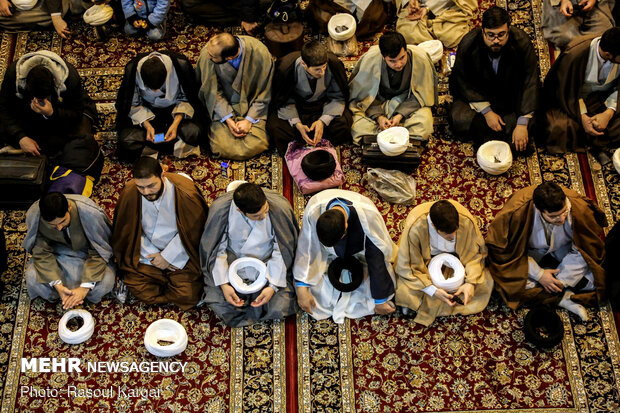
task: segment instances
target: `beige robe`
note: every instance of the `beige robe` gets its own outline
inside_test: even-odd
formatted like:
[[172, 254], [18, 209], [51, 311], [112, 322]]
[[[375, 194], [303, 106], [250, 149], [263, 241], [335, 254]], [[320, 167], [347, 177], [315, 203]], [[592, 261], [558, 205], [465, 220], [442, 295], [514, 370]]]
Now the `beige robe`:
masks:
[[230, 85], [238, 97], [238, 101], [229, 102], [234, 112], [233, 120], [237, 121], [242, 120], [247, 116], [250, 109], [260, 107], [253, 118], [259, 121], [253, 124], [249, 132], [245, 137], [239, 138], [234, 137], [225, 122], [220, 122], [219, 118], [215, 117], [216, 99], [217, 94], [221, 92], [216, 71], [216, 65], [209, 58], [206, 45], [202, 50], [196, 66], [197, 76], [201, 84], [199, 92], [199, 98], [205, 105], [212, 120], [210, 135], [210, 141], [211, 151], [214, 157], [238, 160], [248, 159], [268, 149], [269, 142], [265, 127], [268, 108], [271, 98], [271, 84], [274, 71], [274, 65], [271, 55], [266, 47], [255, 38], [247, 36], [238, 36], [243, 46], [242, 60], [234, 80]]
[[455, 207], [459, 214], [459, 226], [456, 236], [456, 252], [465, 268], [465, 282], [473, 284], [475, 288], [473, 298], [466, 306], [458, 305], [452, 307], [435, 297], [429, 296], [421, 290], [433, 284], [427, 268], [431, 259], [429, 229], [427, 217], [433, 202], [423, 203], [412, 210], [407, 218], [399, 243], [399, 249], [395, 269], [398, 276], [395, 300], [396, 304], [417, 311], [415, 322], [428, 326], [433, 323], [436, 317], [458, 314], [464, 315], [478, 313], [486, 308], [493, 289], [493, 281], [489, 273], [484, 268], [485, 259], [487, 252], [483, 238], [473, 216], [461, 205], [454, 201], [450, 201]]
[[[366, 110], [373, 102], [379, 91], [383, 58], [377, 45], [371, 47], [359, 60], [351, 76], [349, 85], [350, 93], [350, 109], [353, 115], [352, 135], [354, 143], [359, 144], [364, 135], [377, 135], [380, 131], [377, 122], [366, 116]], [[433, 131], [433, 119], [430, 107], [437, 103], [437, 75], [429, 56], [425, 51], [416, 46], [408, 45], [408, 49], [412, 54], [411, 94], [417, 99], [421, 107], [408, 118], [402, 120], [402, 125], [408, 129], [411, 137], [420, 140], [427, 140]], [[396, 97], [384, 102], [384, 109], [387, 117], [391, 118], [400, 103]]]
[[396, 0], [395, 2], [397, 9], [398, 21], [397, 19], [396, 30], [404, 36], [408, 44], [418, 44], [430, 40], [436, 39], [441, 41], [446, 48], [455, 48], [470, 29], [469, 25], [478, 7], [477, 1], [473, 0], [455, 0], [453, 5], [431, 20], [426, 15], [422, 20], [412, 21], [407, 19], [408, 11], [408, 1], [404, 0]]

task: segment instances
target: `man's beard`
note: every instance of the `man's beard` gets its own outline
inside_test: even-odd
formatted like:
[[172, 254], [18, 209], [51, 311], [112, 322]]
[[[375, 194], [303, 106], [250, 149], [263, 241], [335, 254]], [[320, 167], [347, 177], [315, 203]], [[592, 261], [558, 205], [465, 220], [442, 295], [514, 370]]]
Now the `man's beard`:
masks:
[[159, 199], [161, 196], [164, 190], [164, 185], [163, 180], [160, 179], [161, 185], [160, 184], [160, 189], [157, 193], [149, 195], [144, 195], [142, 196], [150, 202], [153, 202]]
[[[489, 56], [492, 58], [496, 58], [500, 57], [502, 49], [502, 46], [491, 46], [490, 48], [489, 46]], [[495, 50], [494, 51], [494, 47], [497, 49]]]

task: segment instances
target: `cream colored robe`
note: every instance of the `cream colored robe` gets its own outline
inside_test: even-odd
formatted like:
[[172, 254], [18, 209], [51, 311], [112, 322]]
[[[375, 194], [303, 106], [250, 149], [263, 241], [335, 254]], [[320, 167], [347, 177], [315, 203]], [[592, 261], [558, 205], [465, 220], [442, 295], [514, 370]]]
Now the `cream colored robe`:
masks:
[[469, 24], [478, 8], [478, 2], [474, 0], [455, 0], [453, 5], [433, 19], [428, 19], [427, 15], [422, 20], [412, 21], [407, 19], [409, 2], [406, 0], [395, 0], [398, 18], [396, 26], [396, 30], [404, 36], [408, 44], [418, 44], [430, 40], [436, 39], [441, 41], [446, 48], [455, 48], [460, 42], [463, 37], [469, 32], [470, 28]]
[[[353, 116], [352, 135], [354, 143], [359, 144], [364, 135], [377, 135], [380, 131], [377, 122], [366, 116], [366, 110], [373, 102], [379, 91], [383, 58], [377, 44], [370, 48], [358, 61], [351, 76], [349, 85], [350, 93], [350, 102], [349, 106]], [[437, 103], [437, 75], [429, 55], [418, 46], [408, 45], [408, 49], [412, 54], [411, 94], [417, 99], [421, 107], [411, 116], [403, 121], [403, 126], [407, 128], [411, 137], [421, 140], [427, 140], [433, 131], [433, 119], [430, 107]], [[400, 103], [396, 97], [383, 103], [387, 116], [391, 118]]]
[[268, 149], [269, 142], [265, 127], [268, 107], [271, 99], [271, 84], [274, 71], [274, 65], [271, 55], [266, 47], [258, 40], [249, 36], [238, 36], [243, 44], [243, 54], [240, 66], [232, 87], [239, 95], [239, 102], [229, 102], [234, 110], [233, 120], [238, 121], [244, 119], [252, 105], [260, 103], [262, 107], [256, 118], [259, 122], [252, 125], [248, 134], [242, 138], [234, 137], [226, 124], [214, 119], [218, 81], [215, 69], [215, 64], [209, 59], [206, 45], [202, 50], [196, 66], [197, 77], [200, 83], [199, 98], [205, 105], [212, 120], [210, 135], [211, 152], [216, 157], [238, 160], [248, 159]]
[[414, 208], [407, 218], [399, 243], [399, 250], [395, 270], [398, 276], [395, 300], [396, 304], [417, 311], [415, 322], [428, 326], [433, 323], [436, 317], [457, 314], [467, 315], [480, 312], [487, 306], [493, 287], [493, 281], [489, 273], [484, 268], [485, 258], [487, 254], [484, 239], [481, 234], [472, 215], [461, 205], [454, 201], [450, 201], [455, 207], [459, 214], [459, 226], [456, 237], [456, 252], [465, 268], [465, 282], [473, 284], [475, 288], [474, 296], [467, 306], [458, 305], [451, 307], [437, 298], [429, 296], [421, 290], [433, 284], [427, 267], [431, 259], [430, 248], [429, 228], [427, 218], [433, 202], [424, 203]]

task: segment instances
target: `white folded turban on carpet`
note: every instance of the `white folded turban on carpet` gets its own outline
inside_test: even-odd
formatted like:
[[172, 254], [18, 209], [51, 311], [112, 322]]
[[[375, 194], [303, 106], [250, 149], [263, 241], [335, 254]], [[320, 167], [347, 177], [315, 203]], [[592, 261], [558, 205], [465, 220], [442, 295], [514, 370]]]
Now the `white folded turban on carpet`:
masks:
[[[144, 342], [146, 349], [152, 354], [159, 357], [169, 357], [177, 355], [181, 353], [186, 349], [188, 342], [188, 337], [185, 328], [179, 323], [170, 319], [160, 319], [150, 324], [145, 333]], [[160, 344], [159, 341], [171, 342], [167, 345]]]
[[[92, 335], [94, 331], [94, 320], [92, 316], [88, 311], [81, 309], [74, 309], [76, 310], [71, 310], [64, 314], [59, 323], [58, 334], [62, 341], [68, 344], [79, 344], [88, 340]], [[68, 330], [67, 323], [74, 318], [82, 318], [83, 322], [82, 327], [75, 331]]]

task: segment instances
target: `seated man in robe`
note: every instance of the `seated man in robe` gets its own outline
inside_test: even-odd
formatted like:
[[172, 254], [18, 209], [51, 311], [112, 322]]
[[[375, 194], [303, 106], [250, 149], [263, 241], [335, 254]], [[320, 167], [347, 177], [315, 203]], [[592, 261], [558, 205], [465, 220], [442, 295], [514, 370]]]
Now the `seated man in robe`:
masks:
[[[395, 270], [399, 278], [395, 299], [396, 305], [402, 306], [405, 313], [410, 309], [418, 312], [414, 322], [429, 326], [436, 317], [458, 314], [466, 315], [480, 312], [487, 306], [494, 284], [489, 273], [484, 270], [486, 251], [484, 240], [473, 216], [460, 204], [455, 201], [440, 200], [436, 202], [429, 202], [418, 205], [410, 213], [405, 223], [399, 244], [399, 250]], [[451, 292], [433, 285], [428, 267], [432, 257], [443, 253], [454, 254], [460, 261], [465, 269], [464, 283], [455, 291]]]
[[551, 182], [546, 182], [535, 187], [528, 187], [515, 192], [489, 226], [486, 242], [488, 250], [488, 268], [495, 281], [496, 288], [510, 308], [515, 309], [522, 305], [556, 304], [578, 315], [583, 320], [587, 320], [587, 313], [583, 305], [597, 305], [605, 295], [605, 273], [602, 267], [604, 256], [604, 244], [600, 237], [606, 220], [602, 211], [591, 201], [570, 190]]
[[385, 0], [311, 0], [306, 12], [309, 23], [322, 33], [328, 33], [327, 26], [329, 21], [335, 14], [344, 13], [350, 14], [354, 16], [357, 22], [355, 34], [357, 38], [369, 37], [381, 31], [388, 20], [387, 5]]
[[[210, 207], [210, 214], [202, 236], [200, 251], [202, 267], [206, 286], [203, 300], [228, 326], [237, 327], [249, 325], [265, 320], [281, 319], [296, 312], [296, 304], [292, 272], [298, 234], [297, 221], [289, 202], [283, 197], [273, 191], [261, 189], [257, 184], [245, 183], [235, 189], [234, 193], [227, 193], [217, 198]], [[229, 281], [229, 264], [241, 257], [253, 257], [265, 262], [267, 269], [267, 283], [257, 293], [247, 293], [236, 291]], [[247, 279], [240, 275], [244, 282], [251, 283], [255, 281], [257, 274], [251, 274], [245, 269]]]
[[588, 147], [601, 164], [609, 164], [610, 158], [603, 150], [616, 148], [620, 142], [620, 123], [615, 115], [618, 107], [618, 88], [620, 77], [620, 28], [611, 28], [600, 37], [576, 39], [560, 56], [553, 64], [545, 79], [543, 89], [543, 108], [546, 114], [546, 147], [550, 153], [564, 153], [568, 151], [582, 152]]
[[46, 6], [46, 0], [37, 0], [17, 2], [19, 7], [16, 7], [14, 3], [7, 0], [0, 0], [0, 29], [11, 31], [26, 31], [46, 29], [52, 26], [52, 22], [50, 12]]
[[469, 30], [469, 24], [478, 8], [478, 3], [474, 0], [429, 0], [425, 2], [418, 0], [395, 0], [398, 17], [396, 30], [404, 36], [408, 44], [418, 44], [430, 40], [440, 40], [445, 48], [455, 48]]
[[132, 36], [146, 35], [150, 40], [157, 41], [163, 39], [166, 33], [167, 19], [171, 1], [169, 0], [120, 0], [125, 18], [124, 30], [127, 35]]
[[209, 115], [212, 120], [210, 136], [211, 151], [214, 157], [238, 160], [246, 160], [266, 150], [270, 144], [265, 127], [271, 95], [271, 85], [274, 65], [269, 52], [265, 45], [253, 37], [245, 36], [233, 36], [229, 33], [221, 33], [213, 36], [202, 50], [196, 66], [197, 77], [201, 83], [199, 97], [206, 107]]
[[[186, 57], [177, 53], [165, 51], [139, 55], [130, 61], [126, 67], [123, 81], [119, 90], [116, 104], [117, 112], [118, 152], [119, 158], [129, 161], [134, 161], [142, 154], [147, 155], [161, 150], [170, 151], [176, 156], [182, 158], [192, 155], [200, 155], [199, 140], [202, 134], [202, 124], [205, 114], [200, 110], [202, 106], [197, 97], [198, 88], [193, 67]], [[155, 138], [158, 133], [164, 134], [163, 141]]]
[[109, 243], [111, 234], [111, 224], [105, 212], [90, 199], [80, 195], [64, 195], [57, 192], [53, 192], [45, 195], [30, 207], [26, 216], [28, 230], [22, 246], [33, 255], [26, 265], [25, 278], [29, 295], [32, 299], [39, 297], [49, 301], [61, 299], [64, 309], [70, 309], [83, 303], [85, 299], [97, 304], [102, 297], [113, 289], [115, 282], [115, 274], [112, 249]]
[[274, 109], [267, 119], [267, 131], [274, 140], [281, 156], [285, 155], [289, 142], [303, 139], [309, 146], [315, 146], [323, 137], [336, 146], [351, 139], [350, 129], [352, 121], [350, 111], [345, 107], [348, 96], [347, 76], [342, 62], [317, 41], [310, 41], [303, 45], [301, 52], [293, 52], [278, 61], [273, 83], [274, 87], [272, 105]]
[[0, 140], [4, 139], [7, 143], [16, 148], [21, 148], [26, 154], [38, 156], [42, 154], [47, 156], [53, 165], [59, 165], [84, 175], [89, 175], [98, 180], [103, 164], [103, 156], [93, 136], [93, 126], [98, 122], [96, 106], [83, 87], [81, 79], [75, 68], [55, 53], [43, 50], [26, 54], [20, 58], [8, 68], [3, 80], [0, 92]]
[[532, 118], [538, 104], [539, 86], [539, 74], [536, 54], [528, 35], [520, 29], [510, 26], [510, 17], [505, 9], [494, 6], [482, 13], [482, 28], [476, 28], [466, 35], [458, 46], [455, 63], [450, 78], [450, 92], [455, 99], [449, 111], [448, 120], [455, 135], [467, 139], [473, 139], [475, 150], [486, 141], [495, 140], [502, 140], [509, 143], [513, 152], [527, 150], [534, 123]]
[[[381, 214], [369, 199], [357, 193], [344, 190], [331, 189], [321, 191], [310, 199], [303, 214], [302, 229], [298, 244], [293, 273], [295, 279], [299, 306], [317, 320], [322, 320], [331, 316], [336, 323], [343, 323], [345, 318], [356, 318], [374, 314], [390, 314], [396, 310], [391, 302], [395, 291], [395, 280], [392, 264], [393, 255], [396, 251]], [[359, 260], [363, 266], [362, 283], [352, 291], [340, 291], [333, 285], [328, 276], [328, 268], [334, 259], [350, 257]], [[340, 281], [348, 284], [352, 276], [346, 271], [342, 271]]]
[[172, 303], [184, 310], [194, 307], [199, 302], [203, 287], [198, 248], [202, 231], [208, 212], [208, 206], [198, 188], [188, 176], [163, 171], [158, 161], [150, 157], [141, 157], [133, 166], [134, 179], [128, 182], [120, 195], [115, 211], [112, 244], [118, 267], [128, 289], [137, 299], [151, 305]]
[[273, 2], [270, 0], [234, 0], [230, 1], [216, 0], [180, 0], [181, 7], [186, 14], [192, 17], [198, 22], [209, 27], [215, 26], [216, 27], [237, 26], [241, 25], [246, 32], [251, 35], [255, 33], [266, 16], [266, 11]]
[[560, 49], [567, 47], [570, 42], [579, 37], [586, 36], [599, 35], [605, 31], [615, 26], [612, 10], [614, 3], [607, 0], [543, 0], [542, 30], [544, 38], [554, 44], [554, 46]]
[[417, 46], [407, 45], [404, 38], [400, 33], [390, 32], [384, 34], [379, 40], [379, 45], [371, 47], [359, 60], [350, 78], [350, 109], [353, 115], [352, 135], [354, 143], [360, 144], [363, 136], [376, 135], [383, 130], [396, 126], [403, 126], [409, 130], [410, 137], [420, 140], [427, 140], [433, 131], [433, 120], [431, 108], [437, 101], [437, 75], [428, 53]]

